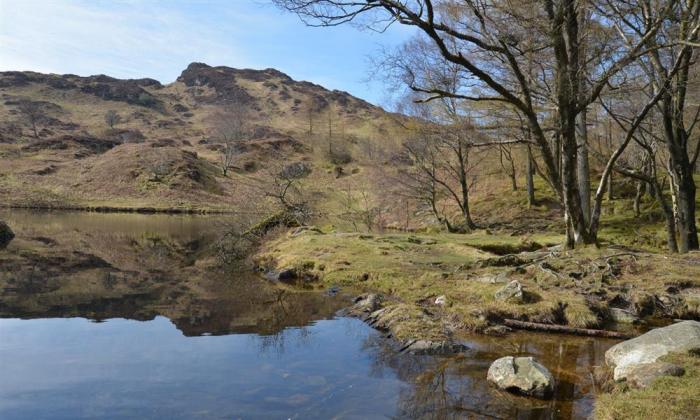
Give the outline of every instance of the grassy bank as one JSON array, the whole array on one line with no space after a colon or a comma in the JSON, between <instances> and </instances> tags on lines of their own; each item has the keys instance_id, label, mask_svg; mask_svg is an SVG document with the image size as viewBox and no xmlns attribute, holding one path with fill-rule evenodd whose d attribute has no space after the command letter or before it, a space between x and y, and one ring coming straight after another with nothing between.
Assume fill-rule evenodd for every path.
<instances>
[{"instance_id":1,"label":"grassy bank","mask_svg":"<svg viewBox=\"0 0 700 420\"><path fill-rule=\"evenodd\" d=\"M700 358L696 355L680 355L674 354L661 359L664 361L681 365L685 370L685 375L678 377L663 377L658 379L648 388L641 390L628 390L619 385L610 393L601 394L596 401L595 410L595 418L603 420L639 419L653 419L663 415L663 418L670 420L700 419Z\"/></svg>"},{"instance_id":2,"label":"grassy bank","mask_svg":"<svg viewBox=\"0 0 700 420\"><path fill-rule=\"evenodd\" d=\"M550 234L534 235L524 238L480 232L468 235L448 234L417 235L400 233L376 234L321 233L312 229L283 236L266 244L256 258L258 265L278 270L291 269L298 273L300 278L313 279L307 286L323 288L335 285L361 292L375 292L387 296L389 305L401 305L408 310L405 322L413 327L401 329L406 338L419 338L423 333L432 336L462 331L481 331L505 318L582 327L599 327L609 319L609 307L623 299L642 315L665 315L653 306L656 300L668 295L669 288L681 289L677 295L683 297L683 304L673 308L668 316L695 316L699 311L700 300L695 300L695 291L700 289L700 269L695 264L697 256L669 257L659 255L635 253L611 249L590 248L570 252L545 247L561 242L560 236ZM524 291L523 299L502 301L495 298L496 292L513 279L519 281ZM446 305L435 305L435 298L445 295Z\"/></svg>"}]
</instances>

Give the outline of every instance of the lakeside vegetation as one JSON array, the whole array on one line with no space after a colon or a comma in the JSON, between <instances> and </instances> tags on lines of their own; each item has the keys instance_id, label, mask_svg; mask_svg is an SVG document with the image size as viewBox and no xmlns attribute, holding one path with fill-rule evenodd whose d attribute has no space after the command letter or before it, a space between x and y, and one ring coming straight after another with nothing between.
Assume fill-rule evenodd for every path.
<instances>
[{"instance_id":1,"label":"lakeside vegetation","mask_svg":"<svg viewBox=\"0 0 700 420\"><path fill-rule=\"evenodd\" d=\"M268 292L271 300L278 289L358 296L348 313L360 317L398 343L401 353L419 343L419 351L451 352L460 338L474 333L503 336L520 327L612 337L639 335L646 330L700 319L700 246L697 232L700 84L697 51L700 40L700 2L670 0L642 2L556 0L512 2L273 0L279 8L299 15L305 23L324 27L352 23L379 31L389 22L417 30L414 38L376 58L376 76L398 90L392 113L343 92L296 80L274 69L250 70L191 63L172 84L148 79L122 80L106 76L49 75L31 72L0 72L0 192L3 206L41 209L189 213L230 213L232 220L207 252L206 265L239 269L250 265L275 284ZM595 417L606 419L651 417L667 403L669 418L698 417L700 381L698 354L685 352L661 357L685 371L679 377L664 373L643 390L601 374ZM34 237L24 244L39 251L14 254L4 260L24 271L58 250ZM15 238L8 226L2 246ZM153 276L151 287L158 290L160 277Z\"/></svg>"}]
</instances>

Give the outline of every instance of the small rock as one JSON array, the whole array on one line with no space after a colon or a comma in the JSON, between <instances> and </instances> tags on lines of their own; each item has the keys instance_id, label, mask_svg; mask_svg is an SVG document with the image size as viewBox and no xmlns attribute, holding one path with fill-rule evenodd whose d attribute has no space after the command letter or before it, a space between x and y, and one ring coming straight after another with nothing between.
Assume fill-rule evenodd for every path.
<instances>
[{"instance_id":1,"label":"small rock","mask_svg":"<svg viewBox=\"0 0 700 420\"><path fill-rule=\"evenodd\" d=\"M277 274L277 280L281 282L286 282L294 280L297 278L297 274L295 270L293 269L284 269Z\"/></svg>"},{"instance_id":2,"label":"small rock","mask_svg":"<svg viewBox=\"0 0 700 420\"><path fill-rule=\"evenodd\" d=\"M627 371L627 383L636 388L645 388L652 384L655 379L664 376L682 376L685 372L683 368L674 364L662 362L654 362L652 363L648 363L635 365Z\"/></svg>"},{"instance_id":3,"label":"small rock","mask_svg":"<svg viewBox=\"0 0 700 420\"><path fill-rule=\"evenodd\" d=\"M0 249L5 248L9 243L15 236L14 232L10 228L4 221L0 221Z\"/></svg>"},{"instance_id":4,"label":"small rock","mask_svg":"<svg viewBox=\"0 0 700 420\"><path fill-rule=\"evenodd\" d=\"M481 283L490 284L503 284L507 283L508 273L506 272L502 272L496 275L492 274L486 274L479 277L474 280Z\"/></svg>"},{"instance_id":5,"label":"small rock","mask_svg":"<svg viewBox=\"0 0 700 420\"><path fill-rule=\"evenodd\" d=\"M512 331L512 329L504 325L496 325L488 327L484 330L484 334L489 335L498 336L502 336Z\"/></svg>"},{"instance_id":6,"label":"small rock","mask_svg":"<svg viewBox=\"0 0 700 420\"><path fill-rule=\"evenodd\" d=\"M671 285L666 288L666 292L670 294L678 294L679 292L679 291L678 287L674 286L675 285Z\"/></svg>"},{"instance_id":7,"label":"small rock","mask_svg":"<svg viewBox=\"0 0 700 420\"><path fill-rule=\"evenodd\" d=\"M497 291L494 296L496 300L501 301L522 302L523 298L523 289L521 284L518 280L513 280L505 286Z\"/></svg>"},{"instance_id":8,"label":"small rock","mask_svg":"<svg viewBox=\"0 0 700 420\"><path fill-rule=\"evenodd\" d=\"M487 380L499 389L519 394L541 398L550 398L554 389L554 379L549 371L532 357L516 357L508 356L498 359L493 362L488 371Z\"/></svg>"},{"instance_id":9,"label":"small rock","mask_svg":"<svg viewBox=\"0 0 700 420\"><path fill-rule=\"evenodd\" d=\"M444 295L440 295L434 300L435 305L444 305L447 303L446 296Z\"/></svg>"},{"instance_id":10,"label":"small rock","mask_svg":"<svg viewBox=\"0 0 700 420\"><path fill-rule=\"evenodd\" d=\"M448 341L415 340L414 340L409 340L400 351L415 355L450 355L460 353L466 351L467 347L461 344Z\"/></svg>"},{"instance_id":11,"label":"small rock","mask_svg":"<svg viewBox=\"0 0 700 420\"><path fill-rule=\"evenodd\" d=\"M295 228L290 231L289 236L294 237L296 237L306 233L310 233L319 234L323 232L318 228L314 226L300 226Z\"/></svg>"},{"instance_id":12,"label":"small rock","mask_svg":"<svg viewBox=\"0 0 700 420\"><path fill-rule=\"evenodd\" d=\"M606 351L605 356L606 364L614 369L613 376L616 381L620 381L626 379L630 371L637 365L656 362L658 358L670 353L684 353L700 349L700 321L683 321L666 327L654 329L640 336L617 344Z\"/></svg>"},{"instance_id":13,"label":"small rock","mask_svg":"<svg viewBox=\"0 0 700 420\"><path fill-rule=\"evenodd\" d=\"M610 308L609 313L610 313L610 317L613 321L617 323L632 324L640 322L639 318L632 313L628 311L618 308Z\"/></svg>"},{"instance_id":14,"label":"small rock","mask_svg":"<svg viewBox=\"0 0 700 420\"><path fill-rule=\"evenodd\" d=\"M377 294L366 294L357 297L354 301L354 305L352 309L352 313L370 313L374 312L380 308L381 304L381 297Z\"/></svg>"}]
</instances>

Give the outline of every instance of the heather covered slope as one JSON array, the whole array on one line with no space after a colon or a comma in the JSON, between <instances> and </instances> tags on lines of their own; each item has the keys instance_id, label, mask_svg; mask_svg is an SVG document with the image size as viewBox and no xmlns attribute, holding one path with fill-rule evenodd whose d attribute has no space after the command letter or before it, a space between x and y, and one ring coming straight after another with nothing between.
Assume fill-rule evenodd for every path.
<instances>
[{"instance_id":1,"label":"heather covered slope","mask_svg":"<svg viewBox=\"0 0 700 420\"><path fill-rule=\"evenodd\" d=\"M328 163L322 151L326 149L329 133L336 148L349 152L361 165L363 150L392 149L397 125L395 116L344 92L332 91L308 82L299 82L276 70L243 70L192 63L174 83L164 85L152 79L119 80L106 76L49 75L31 72L0 72L0 191L4 205L39 207L141 207L216 210L230 209L247 193L240 179L267 167L305 159L314 167ZM234 171L224 178L220 170L221 146L215 127L221 114L232 103L243 104L251 131L234 162ZM21 108L28 103L41 111L34 125ZM104 119L109 110L116 111L120 120L111 128Z\"/></svg>"}]
</instances>

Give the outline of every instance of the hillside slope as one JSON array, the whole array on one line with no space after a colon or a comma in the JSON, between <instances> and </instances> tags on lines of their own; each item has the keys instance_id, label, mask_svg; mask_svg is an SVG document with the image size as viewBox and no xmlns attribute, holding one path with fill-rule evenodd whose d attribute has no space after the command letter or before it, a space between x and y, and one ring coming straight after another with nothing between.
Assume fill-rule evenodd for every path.
<instances>
[{"instance_id":1,"label":"hillside slope","mask_svg":"<svg viewBox=\"0 0 700 420\"><path fill-rule=\"evenodd\" d=\"M147 207L160 209L227 210L239 208L248 183L240 181L266 168L306 160L314 170L311 179L322 184L334 179L326 150L339 150L353 157L356 166L377 150L393 150L398 117L344 92L328 90L312 83L296 81L275 69L255 70L213 67L200 63L191 63L175 82L165 85L153 79L121 80L102 75L86 77L25 72L0 72L0 192L5 206L50 207ZM245 111L248 134L234 159L232 171L223 177L221 162L223 145L216 128L232 105ZM111 128L104 117L113 110L119 118Z\"/></svg>"}]
</instances>

